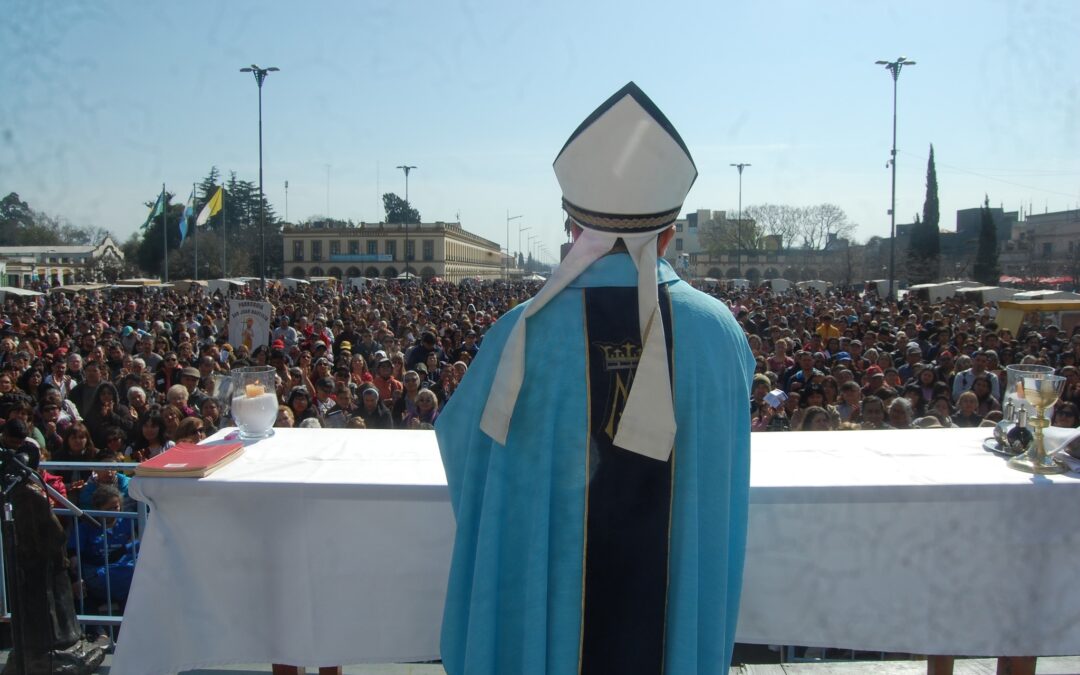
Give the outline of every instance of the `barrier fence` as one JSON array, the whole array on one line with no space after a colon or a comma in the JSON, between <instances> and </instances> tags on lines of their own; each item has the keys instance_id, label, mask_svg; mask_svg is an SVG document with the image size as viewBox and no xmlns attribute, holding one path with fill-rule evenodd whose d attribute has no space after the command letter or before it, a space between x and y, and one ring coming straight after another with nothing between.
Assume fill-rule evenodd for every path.
<instances>
[{"instance_id":1,"label":"barrier fence","mask_svg":"<svg viewBox=\"0 0 1080 675\"><path fill-rule=\"evenodd\" d=\"M115 629L121 624L127 591L138 554L138 543L145 526L148 511L144 503L125 498L119 511L81 510L101 523L106 519L115 519L113 526L102 530L85 519L77 518L71 509L55 507L54 512L63 524L68 535L68 556L75 561L69 570L73 579L78 620L84 626L97 627L115 641ZM95 471L131 472L137 464L128 462L41 462L41 468L53 474L71 473L73 481L89 479ZM11 618L9 597L2 555L0 555L0 597L0 621L9 622ZM101 550L83 550L81 542L87 534L100 540L94 542ZM68 495L69 500L78 505L77 500ZM0 540L0 554L3 544Z\"/></svg>"}]
</instances>

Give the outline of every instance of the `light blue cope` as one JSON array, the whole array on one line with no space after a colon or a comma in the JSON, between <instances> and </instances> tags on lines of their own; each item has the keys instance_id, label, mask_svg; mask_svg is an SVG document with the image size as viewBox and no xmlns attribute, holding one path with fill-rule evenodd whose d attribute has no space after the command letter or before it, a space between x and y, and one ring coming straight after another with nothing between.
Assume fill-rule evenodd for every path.
<instances>
[{"instance_id":1,"label":"light blue cope","mask_svg":"<svg viewBox=\"0 0 1080 675\"><path fill-rule=\"evenodd\" d=\"M476 359L437 422L436 431L446 472L457 529L441 638L442 659L448 675L531 675L578 673L583 607L583 564L588 412L582 288L638 285L636 271L628 254L611 254L598 260L529 321L524 384L515 408L505 448L480 431L479 423L507 336L524 303L505 315L488 332ZM666 261L659 260L658 283L667 285L672 303L676 425L664 673L727 673L735 633L745 549L749 483L749 390L755 364L742 331L726 305L681 281Z\"/></svg>"}]
</instances>

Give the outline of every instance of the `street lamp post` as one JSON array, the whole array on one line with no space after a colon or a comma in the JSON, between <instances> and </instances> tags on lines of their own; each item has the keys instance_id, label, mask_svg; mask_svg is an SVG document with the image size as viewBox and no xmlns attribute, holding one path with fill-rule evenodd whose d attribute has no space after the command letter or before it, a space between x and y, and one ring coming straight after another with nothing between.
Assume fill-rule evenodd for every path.
<instances>
[{"instance_id":1,"label":"street lamp post","mask_svg":"<svg viewBox=\"0 0 1080 675\"><path fill-rule=\"evenodd\" d=\"M740 279L742 277L741 268L741 254L742 240L741 236L742 230L742 208L741 204L742 186L742 176L744 168L752 165L748 163L733 163L729 165L738 169L739 179L738 206L739 209L737 227L737 274Z\"/></svg>"},{"instance_id":2,"label":"street lamp post","mask_svg":"<svg viewBox=\"0 0 1080 675\"><path fill-rule=\"evenodd\" d=\"M890 218L890 251L889 274L889 286L887 297L890 301L896 297L895 288L895 209L896 187L896 160L897 150L896 146L897 132L897 85L900 72L904 66L912 66L916 63L901 56L896 61L877 60L875 64L884 66L891 74L894 86L893 91L893 112L891 157L889 163L892 169L891 184L891 199L889 212Z\"/></svg>"},{"instance_id":3,"label":"street lamp post","mask_svg":"<svg viewBox=\"0 0 1080 675\"><path fill-rule=\"evenodd\" d=\"M521 237L522 233L526 231L531 230L531 226L522 227L519 223L519 242L518 255L521 256L523 262L522 264L524 267L525 261L525 257L522 252L522 244ZM532 241L532 236L528 237L528 241Z\"/></svg>"},{"instance_id":4,"label":"street lamp post","mask_svg":"<svg viewBox=\"0 0 1080 675\"><path fill-rule=\"evenodd\" d=\"M411 209L409 202L409 174L411 170L418 168L417 166L407 165L400 165L395 168L403 170L405 177L405 236L405 246L403 256L405 263L405 272L407 280L411 278L409 275L409 261L408 257L409 241L409 226L408 222Z\"/></svg>"},{"instance_id":5,"label":"street lamp post","mask_svg":"<svg viewBox=\"0 0 1080 675\"><path fill-rule=\"evenodd\" d=\"M261 68L253 63L250 67L241 68L239 72L250 72L254 75L258 88L258 123L259 157L260 221L259 239L260 243L260 275L263 292L266 293L266 260L265 237L265 200L263 186L263 158L262 125L262 99L261 94L263 83L268 73L280 71L278 67Z\"/></svg>"},{"instance_id":6,"label":"street lamp post","mask_svg":"<svg viewBox=\"0 0 1080 675\"><path fill-rule=\"evenodd\" d=\"M521 215L510 216L509 209L507 209L506 220L506 244L507 258L505 264L505 280L509 281L509 225L510 221L518 219L522 217Z\"/></svg>"},{"instance_id":7,"label":"street lamp post","mask_svg":"<svg viewBox=\"0 0 1080 675\"><path fill-rule=\"evenodd\" d=\"M534 252L534 248L540 242L540 237L535 235L528 235L527 246L529 253L529 257L532 258L534 266L533 271L535 274L535 270L537 261L537 256Z\"/></svg>"}]
</instances>

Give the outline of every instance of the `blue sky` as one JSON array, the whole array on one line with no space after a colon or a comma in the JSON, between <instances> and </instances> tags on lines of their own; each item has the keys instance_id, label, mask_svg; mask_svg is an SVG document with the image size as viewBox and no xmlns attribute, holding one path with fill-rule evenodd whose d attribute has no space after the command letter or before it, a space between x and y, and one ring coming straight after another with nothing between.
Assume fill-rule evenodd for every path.
<instances>
[{"instance_id":1,"label":"blue sky","mask_svg":"<svg viewBox=\"0 0 1080 675\"><path fill-rule=\"evenodd\" d=\"M888 233L892 79L874 60L906 56L918 62L899 78L897 222L908 222L922 207L927 149L936 146L943 229L953 229L955 209L979 206L984 194L1007 209L1062 210L1080 205L1080 2L821 2L701 3L575 2L81 2L51 3L5 0L0 54L0 192L16 191L35 208L127 237L146 217L145 202L161 187L184 195L214 165L257 181L257 91L252 76L237 71L246 64L281 67L264 84L264 173L267 194L283 214L288 179L288 214L292 221L326 213L329 184L329 216L374 222L382 218L380 192L405 192L400 163L419 166L410 176L410 198L426 220L460 220L465 228L504 243L506 214L523 216L512 223L510 248L517 250L519 224L555 252L563 238L559 190L550 165L568 135L599 103L629 80L635 80L671 118L694 155L700 174L684 208L737 209L739 176L730 163L751 162L743 177L743 203L839 204L858 225L857 240Z\"/></svg>"}]
</instances>

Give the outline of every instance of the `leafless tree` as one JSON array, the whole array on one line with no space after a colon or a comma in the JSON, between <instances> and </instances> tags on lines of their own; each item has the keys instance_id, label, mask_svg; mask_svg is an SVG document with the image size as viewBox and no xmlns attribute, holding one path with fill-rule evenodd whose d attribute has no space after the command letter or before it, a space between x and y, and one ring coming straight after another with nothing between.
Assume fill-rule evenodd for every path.
<instances>
[{"instance_id":1,"label":"leafless tree","mask_svg":"<svg viewBox=\"0 0 1080 675\"><path fill-rule=\"evenodd\" d=\"M831 234L841 237L848 237L856 230L856 224L849 221L845 212L839 207L833 204L826 203L805 208L800 225L800 233L803 247L812 250L819 250L825 248Z\"/></svg>"}]
</instances>

